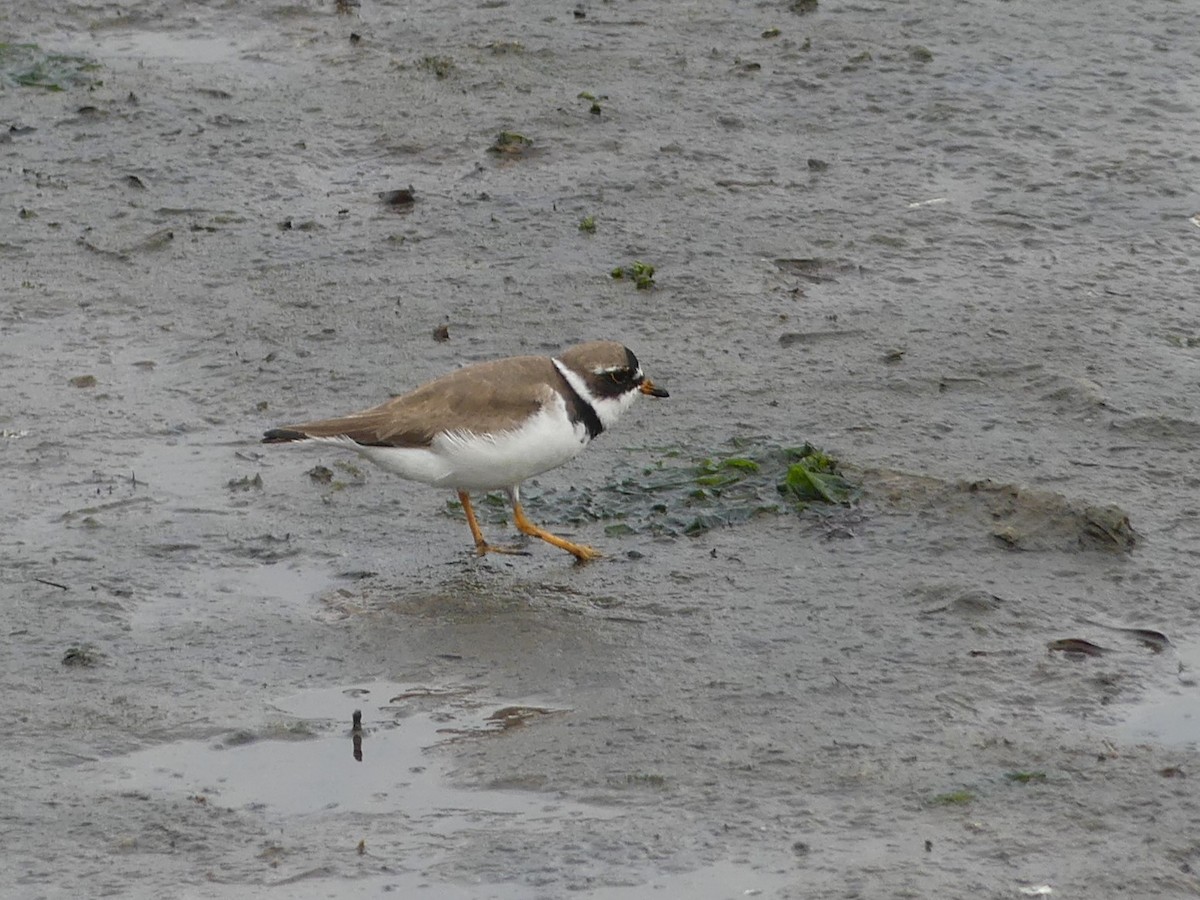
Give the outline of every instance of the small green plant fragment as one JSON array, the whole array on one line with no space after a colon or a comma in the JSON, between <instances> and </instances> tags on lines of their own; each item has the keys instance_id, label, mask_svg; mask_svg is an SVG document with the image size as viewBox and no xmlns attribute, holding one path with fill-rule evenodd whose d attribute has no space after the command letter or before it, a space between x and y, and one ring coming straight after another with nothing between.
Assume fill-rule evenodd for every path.
<instances>
[{"instance_id":1,"label":"small green plant fragment","mask_svg":"<svg viewBox=\"0 0 1200 900\"><path fill-rule=\"evenodd\" d=\"M494 55L520 55L524 53L525 49L524 45L516 41L496 41L487 45Z\"/></svg>"},{"instance_id":2,"label":"small green plant fragment","mask_svg":"<svg viewBox=\"0 0 1200 900\"><path fill-rule=\"evenodd\" d=\"M239 491L262 490L264 485L261 474L257 473L253 476L245 476L239 479L232 479L227 482L227 489L234 491Z\"/></svg>"},{"instance_id":3,"label":"small green plant fragment","mask_svg":"<svg viewBox=\"0 0 1200 900\"><path fill-rule=\"evenodd\" d=\"M439 80L443 80L450 76L456 68L454 62L451 58L442 56L425 56L418 62L418 68L431 73Z\"/></svg>"},{"instance_id":4,"label":"small green plant fragment","mask_svg":"<svg viewBox=\"0 0 1200 900\"><path fill-rule=\"evenodd\" d=\"M489 148L489 152L508 155L520 155L528 152L533 147L533 140L517 132L505 130L499 133L494 142Z\"/></svg>"},{"instance_id":5,"label":"small green plant fragment","mask_svg":"<svg viewBox=\"0 0 1200 900\"><path fill-rule=\"evenodd\" d=\"M773 27L763 31L760 37L767 39L779 37L782 31L777 27Z\"/></svg>"},{"instance_id":6,"label":"small green plant fragment","mask_svg":"<svg viewBox=\"0 0 1200 900\"><path fill-rule=\"evenodd\" d=\"M83 57L46 52L34 43L12 43L0 42L0 81L8 81L19 86L39 88L57 92L76 86L91 87L101 83L89 74L100 69L99 65Z\"/></svg>"},{"instance_id":7,"label":"small green plant fragment","mask_svg":"<svg viewBox=\"0 0 1200 900\"><path fill-rule=\"evenodd\" d=\"M732 457L722 461L721 465L726 468L731 468L751 472L758 472L761 468L759 464L753 460L745 458Z\"/></svg>"},{"instance_id":8,"label":"small green plant fragment","mask_svg":"<svg viewBox=\"0 0 1200 900\"><path fill-rule=\"evenodd\" d=\"M944 806L966 805L974 801L975 797L972 792L964 789L940 794L933 797L931 801L933 805Z\"/></svg>"},{"instance_id":9,"label":"small green plant fragment","mask_svg":"<svg viewBox=\"0 0 1200 900\"><path fill-rule=\"evenodd\" d=\"M329 486L330 494L335 494L348 488L364 484L366 480L366 473L361 467L352 462L342 460L338 460L332 465L347 477L335 477L335 473L332 469L322 465L318 465L306 473L315 483Z\"/></svg>"},{"instance_id":10,"label":"small green plant fragment","mask_svg":"<svg viewBox=\"0 0 1200 900\"><path fill-rule=\"evenodd\" d=\"M923 63L932 61L933 57L933 52L922 46L914 46L909 48L909 55L912 60Z\"/></svg>"},{"instance_id":11,"label":"small green plant fragment","mask_svg":"<svg viewBox=\"0 0 1200 900\"><path fill-rule=\"evenodd\" d=\"M628 279L634 282L636 288L640 290L650 289L654 286L653 278L656 268L652 265L639 260L629 266L614 268L610 274L613 279Z\"/></svg>"},{"instance_id":12,"label":"small green plant fragment","mask_svg":"<svg viewBox=\"0 0 1200 900\"><path fill-rule=\"evenodd\" d=\"M818 0L792 0L789 6L790 11L798 15L805 15L816 11L818 7Z\"/></svg>"},{"instance_id":13,"label":"small green plant fragment","mask_svg":"<svg viewBox=\"0 0 1200 900\"><path fill-rule=\"evenodd\" d=\"M1047 778L1046 772L1036 771L1016 771L1005 774L1005 778L1016 783L1025 784L1036 782L1045 782Z\"/></svg>"},{"instance_id":14,"label":"small green plant fragment","mask_svg":"<svg viewBox=\"0 0 1200 900\"><path fill-rule=\"evenodd\" d=\"M349 476L357 480L365 480L365 473L363 468L353 462L339 459L333 464L339 469L344 472Z\"/></svg>"},{"instance_id":15,"label":"small green plant fragment","mask_svg":"<svg viewBox=\"0 0 1200 900\"><path fill-rule=\"evenodd\" d=\"M626 776L626 783L633 785L645 785L658 788L662 788L666 786L666 780L665 776L658 774L649 774L633 773Z\"/></svg>"},{"instance_id":16,"label":"small green plant fragment","mask_svg":"<svg viewBox=\"0 0 1200 900\"><path fill-rule=\"evenodd\" d=\"M305 473L317 484L330 484L333 479L333 471L324 465L317 465Z\"/></svg>"},{"instance_id":17,"label":"small green plant fragment","mask_svg":"<svg viewBox=\"0 0 1200 900\"><path fill-rule=\"evenodd\" d=\"M594 216L587 216L582 218L578 224L578 230L591 234L596 231L596 224Z\"/></svg>"},{"instance_id":18,"label":"small green plant fragment","mask_svg":"<svg viewBox=\"0 0 1200 900\"><path fill-rule=\"evenodd\" d=\"M603 111L599 101L607 98L603 96L598 96L589 91L580 91L576 98L586 101L590 103L589 112L593 115L601 115Z\"/></svg>"}]
</instances>

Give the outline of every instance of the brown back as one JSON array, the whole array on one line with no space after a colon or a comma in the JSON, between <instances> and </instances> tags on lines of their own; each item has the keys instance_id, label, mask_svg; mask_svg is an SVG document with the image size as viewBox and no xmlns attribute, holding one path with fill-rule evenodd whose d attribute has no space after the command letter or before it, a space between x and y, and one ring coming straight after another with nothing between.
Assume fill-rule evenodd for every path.
<instances>
[{"instance_id":1,"label":"brown back","mask_svg":"<svg viewBox=\"0 0 1200 900\"><path fill-rule=\"evenodd\" d=\"M467 431L479 434L496 433L511 429L524 418L538 411L552 396L544 385L548 382L560 391L570 391L549 357L530 356L505 359L471 365L438 378L408 393L366 410L341 417L288 426L279 430L299 432L309 437L346 437L358 443L371 446L426 447L436 434L443 431Z\"/></svg>"}]
</instances>

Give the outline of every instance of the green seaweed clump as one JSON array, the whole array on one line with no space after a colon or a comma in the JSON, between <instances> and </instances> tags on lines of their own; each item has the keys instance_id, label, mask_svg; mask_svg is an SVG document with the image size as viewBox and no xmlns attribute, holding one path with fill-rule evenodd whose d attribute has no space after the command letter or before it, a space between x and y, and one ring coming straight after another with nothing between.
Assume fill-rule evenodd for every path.
<instances>
[{"instance_id":1,"label":"green seaweed clump","mask_svg":"<svg viewBox=\"0 0 1200 900\"><path fill-rule=\"evenodd\" d=\"M823 502L848 505L860 495L858 488L846 480L839 472L836 460L806 443L803 448L786 451L796 460L788 467L787 473L778 485L779 492L802 506L812 502Z\"/></svg>"},{"instance_id":2,"label":"green seaweed clump","mask_svg":"<svg viewBox=\"0 0 1200 900\"><path fill-rule=\"evenodd\" d=\"M630 266L624 267L615 267L610 273L612 278L616 280L627 279L633 281L637 289L642 290L654 287L653 279L656 268L651 264L638 260Z\"/></svg>"}]
</instances>

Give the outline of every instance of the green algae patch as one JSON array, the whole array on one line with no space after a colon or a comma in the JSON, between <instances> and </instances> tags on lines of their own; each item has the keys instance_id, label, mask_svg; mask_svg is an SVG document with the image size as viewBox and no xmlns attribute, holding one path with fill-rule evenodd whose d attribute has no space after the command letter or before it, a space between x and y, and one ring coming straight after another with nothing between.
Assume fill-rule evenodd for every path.
<instances>
[{"instance_id":1,"label":"green algae patch","mask_svg":"<svg viewBox=\"0 0 1200 900\"><path fill-rule=\"evenodd\" d=\"M758 437L735 440L719 453L699 457L681 449L663 449L651 464L615 483L595 490L577 488L565 493L548 493L529 504L544 505L551 513L573 522L605 521L608 535L699 535L715 528L737 525L760 516L797 514L814 505L849 507L859 498L859 487L841 474L836 460L810 445L783 446Z\"/></svg>"},{"instance_id":2,"label":"green algae patch","mask_svg":"<svg viewBox=\"0 0 1200 900\"><path fill-rule=\"evenodd\" d=\"M931 797L930 804L934 806L961 806L970 804L977 798L971 791L963 789L944 793Z\"/></svg>"},{"instance_id":3,"label":"green algae patch","mask_svg":"<svg viewBox=\"0 0 1200 900\"><path fill-rule=\"evenodd\" d=\"M34 43L14 43L0 42L0 80L19 86L38 88L50 91L62 91L75 86L90 87L99 83L92 73L99 71L101 66L81 56L59 54L47 52Z\"/></svg>"},{"instance_id":4,"label":"green algae patch","mask_svg":"<svg viewBox=\"0 0 1200 900\"><path fill-rule=\"evenodd\" d=\"M1039 771L1015 771L1013 772L1005 773L1005 778L1012 782L1022 784L1039 783L1043 783L1047 781L1047 776L1045 772Z\"/></svg>"},{"instance_id":5,"label":"green algae patch","mask_svg":"<svg viewBox=\"0 0 1200 900\"><path fill-rule=\"evenodd\" d=\"M860 487L841 473L837 460L809 444L787 446L759 437L735 439L718 452L702 455L694 450L674 446L649 450L650 462L614 482L595 487L578 486L562 489L526 490L522 501L531 519L552 530L566 522L575 525L600 522L607 537L699 535L713 529L737 525L762 516L797 515L810 508L850 508L860 497ZM508 522L508 501L500 492L473 496L480 521L494 525ZM452 516L461 516L460 504L453 500L445 507Z\"/></svg>"}]
</instances>

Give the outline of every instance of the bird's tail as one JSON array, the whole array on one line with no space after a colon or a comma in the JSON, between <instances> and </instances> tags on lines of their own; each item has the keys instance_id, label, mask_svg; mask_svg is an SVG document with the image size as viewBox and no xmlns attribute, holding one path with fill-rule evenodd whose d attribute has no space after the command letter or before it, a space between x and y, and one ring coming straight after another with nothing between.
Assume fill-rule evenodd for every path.
<instances>
[{"instance_id":1,"label":"bird's tail","mask_svg":"<svg viewBox=\"0 0 1200 900\"><path fill-rule=\"evenodd\" d=\"M304 432L291 428L275 428L265 432L261 443L281 443L303 441L309 439L309 435Z\"/></svg>"}]
</instances>

